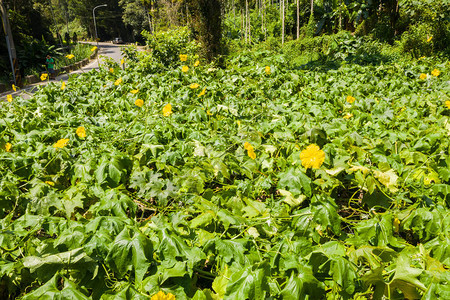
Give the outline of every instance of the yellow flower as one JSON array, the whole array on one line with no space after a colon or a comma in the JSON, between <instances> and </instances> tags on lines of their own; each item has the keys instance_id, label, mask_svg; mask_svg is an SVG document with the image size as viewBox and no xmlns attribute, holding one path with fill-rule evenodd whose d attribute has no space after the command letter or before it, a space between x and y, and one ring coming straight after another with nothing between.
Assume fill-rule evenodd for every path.
<instances>
[{"instance_id":1,"label":"yellow flower","mask_svg":"<svg viewBox=\"0 0 450 300\"><path fill-rule=\"evenodd\" d=\"M269 75L271 74L271 70L270 66L266 66L265 68L265 72L268 76Z\"/></svg>"},{"instance_id":2,"label":"yellow flower","mask_svg":"<svg viewBox=\"0 0 450 300\"><path fill-rule=\"evenodd\" d=\"M427 74L423 73L422 73L419 78L422 80L425 80L427 78Z\"/></svg>"},{"instance_id":3,"label":"yellow flower","mask_svg":"<svg viewBox=\"0 0 450 300\"><path fill-rule=\"evenodd\" d=\"M185 62L187 61L187 55L183 54L181 54L179 55L180 61Z\"/></svg>"},{"instance_id":4,"label":"yellow flower","mask_svg":"<svg viewBox=\"0 0 450 300\"><path fill-rule=\"evenodd\" d=\"M12 88L15 93L16 91L16 87L13 83L12 85Z\"/></svg>"},{"instance_id":5,"label":"yellow flower","mask_svg":"<svg viewBox=\"0 0 450 300\"><path fill-rule=\"evenodd\" d=\"M255 158L256 160L256 155L253 149L251 150L247 150L247 153L250 158L254 160Z\"/></svg>"},{"instance_id":6,"label":"yellow flower","mask_svg":"<svg viewBox=\"0 0 450 300\"><path fill-rule=\"evenodd\" d=\"M206 112L208 116L212 116L213 114L209 111L211 110L207 110L207 112Z\"/></svg>"},{"instance_id":7,"label":"yellow flower","mask_svg":"<svg viewBox=\"0 0 450 300\"><path fill-rule=\"evenodd\" d=\"M393 224L395 232L397 232L398 234L399 230L400 220L397 218L395 218L393 222Z\"/></svg>"},{"instance_id":8,"label":"yellow flower","mask_svg":"<svg viewBox=\"0 0 450 300\"><path fill-rule=\"evenodd\" d=\"M347 102L349 103L353 103L356 99L353 97L349 95L348 95L346 99Z\"/></svg>"},{"instance_id":9,"label":"yellow flower","mask_svg":"<svg viewBox=\"0 0 450 300\"><path fill-rule=\"evenodd\" d=\"M120 62L120 65L123 65L125 63L125 59L123 57Z\"/></svg>"},{"instance_id":10,"label":"yellow flower","mask_svg":"<svg viewBox=\"0 0 450 300\"><path fill-rule=\"evenodd\" d=\"M165 117L169 116L173 113L172 111L172 107L170 103L169 103L165 105L163 109L163 114Z\"/></svg>"},{"instance_id":11,"label":"yellow flower","mask_svg":"<svg viewBox=\"0 0 450 300\"><path fill-rule=\"evenodd\" d=\"M56 184L52 181L45 181L45 183L51 186L54 186Z\"/></svg>"},{"instance_id":12,"label":"yellow flower","mask_svg":"<svg viewBox=\"0 0 450 300\"><path fill-rule=\"evenodd\" d=\"M325 159L325 152L319 149L321 148L315 144L310 144L312 145L307 146L307 148L300 153L300 158L302 162L302 164L306 169L311 168L318 169L323 163Z\"/></svg>"},{"instance_id":13,"label":"yellow flower","mask_svg":"<svg viewBox=\"0 0 450 300\"><path fill-rule=\"evenodd\" d=\"M10 95L7 95L7 100L8 102L12 102L13 100L13 99L12 95L8 94Z\"/></svg>"},{"instance_id":14,"label":"yellow flower","mask_svg":"<svg viewBox=\"0 0 450 300\"><path fill-rule=\"evenodd\" d=\"M448 100L444 102L446 103L445 104L448 109L450 109L450 101Z\"/></svg>"},{"instance_id":15,"label":"yellow flower","mask_svg":"<svg viewBox=\"0 0 450 300\"><path fill-rule=\"evenodd\" d=\"M61 90L64 90L66 86L65 82L63 81L61 85Z\"/></svg>"},{"instance_id":16,"label":"yellow flower","mask_svg":"<svg viewBox=\"0 0 450 300\"><path fill-rule=\"evenodd\" d=\"M198 95L198 97L200 97L204 95L205 95L206 91L206 88L204 88Z\"/></svg>"},{"instance_id":17,"label":"yellow flower","mask_svg":"<svg viewBox=\"0 0 450 300\"><path fill-rule=\"evenodd\" d=\"M122 79L123 78L121 78L117 79L114 83L114 85L118 86L119 85L123 82Z\"/></svg>"},{"instance_id":18,"label":"yellow flower","mask_svg":"<svg viewBox=\"0 0 450 300\"><path fill-rule=\"evenodd\" d=\"M43 75L42 73L40 77L41 81L43 81L47 80L48 76L48 74L47 73L43 73Z\"/></svg>"},{"instance_id":19,"label":"yellow flower","mask_svg":"<svg viewBox=\"0 0 450 300\"><path fill-rule=\"evenodd\" d=\"M132 90L131 89L130 93L135 94L136 94L140 91L136 89Z\"/></svg>"},{"instance_id":20,"label":"yellow flower","mask_svg":"<svg viewBox=\"0 0 450 300\"><path fill-rule=\"evenodd\" d=\"M135 105L139 107L142 107L144 103L145 102L141 99L137 99L135 102Z\"/></svg>"},{"instance_id":21,"label":"yellow flower","mask_svg":"<svg viewBox=\"0 0 450 300\"><path fill-rule=\"evenodd\" d=\"M82 126L81 126L77 128L76 132L77 136L81 138L85 138L86 136L86 132L84 127Z\"/></svg>"},{"instance_id":22,"label":"yellow flower","mask_svg":"<svg viewBox=\"0 0 450 300\"><path fill-rule=\"evenodd\" d=\"M342 117L345 119L349 119L354 116L352 115L354 114L349 113L348 113Z\"/></svg>"},{"instance_id":23,"label":"yellow flower","mask_svg":"<svg viewBox=\"0 0 450 300\"><path fill-rule=\"evenodd\" d=\"M114 68L110 68L109 71L110 73L114 73Z\"/></svg>"},{"instance_id":24,"label":"yellow flower","mask_svg":"<svg viewBox=\"0 0 450 300\"><path fill-rule=\"evenodd\" d=\"M70 59L69 60L74 58L74 55L73 54L70 54L66 55L66 58Z\"/></svg>"},{"instance_id":25,"label":"yellow flower","mask_svg":"<svg viewBox=\"0 0 450 300\"><path fill-rule=\"evenodd\" d=\"M6 142L5 147L6 152L11 152L12 144L11 143L7 143Z\"/></svg>"},{"instance_id":26,"label":"yellow flower","mask_svg":"<svg viewBox=\"0 0 450 300\"><path fill-rule=\"evenodd\" d=\"M159 291L158 293L152 296L150 300L176 300L175 295L169 293L166 295L163 291Z\"/></svg>"},{"instance_id":27,"label":"yellow flower","mask_svg":"<svg viewBox=\"0 0 450 300\"><path fill-rule=\"evenodd\" d=\"M198 60L196 60L194 64L194 67L196 67L200 65L200 61Z\"/></svg>"},{"instance_id":28,"label":"yellow flower","mask_svg":"<svg viewBox=\"0 0 450 300\"><path fill-rule=\"evenodd\" d=\"M93 53L96 49L97 51L97 47L95 46L91 48L91 50Z\"/></svg>"},{"instance_id":29,"label":"yellow flower","mask_svg":"<svg viewBox=\"0 0 450 300\"><path fill-rule=\"evenodd\" d=\"M248 156L252 159L254 160L256 158L256 154L255 154L253 146L250 143L246 142L244 144L244 149L248 150L247 151Z\"/></svg>"},{"instance_id":30,"label":"yellow flower","mask_svg":"<svg viewBox=\"0 0 450 300\"><path fill-rule=\"evenodd\" d=\"M437 77L438 76L440 75L440 71L436 69L434 69L431 73L432 75Z\"/></svg>"},{"instance_id":31,"label":"yellow flower","mask_svg":"<svg viewBox=\"0 0 450 300\"><path fill-rule=\"evenodd\" d=\"M61 139L57 141L53 146L55 148L64 148L68 143L69 139Z\"/></svg>"},{"instance_id":32,"label":"yellow flower","mask_svg":"<svg viewBox=\"0 0 450 300\"><path fill-rule=\"evenodd\" d=\"M432 40L433 36L431 36L427 39L427 43L428 43Z\"/></svg>"},{"instance_id":33,"label":"yellow flower","mask_svg":"<svg viewBox=\"0 0 450 300\"><path fill-rule=\"evenodd\" d=\"M184 73L188 72L189 68L188 66L184 65L182 68L182 72L184 72Z\"/></svg>"},{"instance_id":34,"label":"yellow flower","mask_svg":"<svg viewBox=\"0 0 450 300\"><path fill-rule=\"evenodd\" d=\"M193 83L189 86L191 89L195 89L199 87L199 84L195 83Z\"/></svg>"}]
</instances>

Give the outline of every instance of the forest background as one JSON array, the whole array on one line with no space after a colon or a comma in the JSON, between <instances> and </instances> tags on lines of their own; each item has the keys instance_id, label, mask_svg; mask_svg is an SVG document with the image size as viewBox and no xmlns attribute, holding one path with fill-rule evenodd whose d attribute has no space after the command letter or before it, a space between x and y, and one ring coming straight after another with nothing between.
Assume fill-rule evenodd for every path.
<instances>
[{"instance_id":1,"label":"forest background","mask_svg":"<svg viewBox=\"0 0 450 300\"><path fill-rule=\"evenodd\" d=\"M93 8L99 5L108 4L95 10L99 40L106 41L119 37L125 42L146 44L143 31L151 34L180 26L186 26L193 30L191 38L202 40L202 36L219 36L213 49L203 52L210 59L220 54L228 54L255 46L287 54L297 65L306 63L314 59L333 58L344 50L351 51L358 49L368 55L368 60L394 60L405 53L416 58L438 54L448 56L450 47L450 5L448 0L217 0L211 1L199 0L8 0L3 2L8 11L22 76L41 71L45 66L43 60L46 54L63 55L63 47L71 42L94 39ZM0 32L0 82L7 83L11 77L4 31ZM215 20L216 24L206 24L203 31L198 25L209 20Z\"/></svg>"}]
</instances>

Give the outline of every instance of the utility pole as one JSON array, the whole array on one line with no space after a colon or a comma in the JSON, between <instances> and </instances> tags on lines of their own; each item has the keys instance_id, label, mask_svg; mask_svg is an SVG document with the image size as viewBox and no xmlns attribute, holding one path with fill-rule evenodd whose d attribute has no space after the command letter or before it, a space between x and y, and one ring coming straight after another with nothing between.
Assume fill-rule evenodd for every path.
<instances>
[{"instance_id":1,"label":"utility pole","mask_svg":"<svg viewBox=\"0 0 450 300\"><path fill-rule=\"evenodd\" d=\"M2 0L0 0L0 11L2 18L3 27L5 34L6 39L6 43L8 50L14 82L14 85L21 86L21 79L20 70L19 70L17 57L13 39L10 25L8 16L8 12L6 7Z\"/></svg>"}]
</instances>

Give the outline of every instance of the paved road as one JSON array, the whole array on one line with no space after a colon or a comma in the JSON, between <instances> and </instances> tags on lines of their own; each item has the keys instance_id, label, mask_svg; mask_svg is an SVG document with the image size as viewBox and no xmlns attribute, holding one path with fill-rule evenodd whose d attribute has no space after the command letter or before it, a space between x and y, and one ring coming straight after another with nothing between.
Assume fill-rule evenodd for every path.
<instances>
[{"instance_id":1,"label":"paved road","mask_svg":"<svg viewBox=\"0 0 450 300\"><path fill-rule=\"evenodd\" d=\"M98 44L99 51L98 55L101 61L101 56L105 56L110 57L115 61L119 63L122 58L121 50L120 48L125 45L118 45L106 42ZM37 91L39 87L48 84L48 81L28 85L21 89L14 92L12 90L4 93L0 94L0 100L6 99L6 95L10 94L14 97L21 96L26 99L29 99L35 91ZM94 59L87 65L80 69L67 74L63 74L56 77L56 79L51 81L67 81L72 74L77 74L90 71L94 69L98 69L98 59Z\"/></svg>"}]
</instances>

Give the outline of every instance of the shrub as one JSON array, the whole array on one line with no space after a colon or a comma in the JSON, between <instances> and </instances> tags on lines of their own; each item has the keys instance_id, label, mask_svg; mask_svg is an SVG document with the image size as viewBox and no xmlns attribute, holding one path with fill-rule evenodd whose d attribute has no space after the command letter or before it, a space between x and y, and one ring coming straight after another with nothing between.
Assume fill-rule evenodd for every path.
<instances>
[{"instance_id":1,"label":"shrub","mask_svg":"<svg viewBox=\"0 0 450 300\"><path fill-rule=\"evenodd\" d=\"M185 27L180 28L158 32L151 34L148 31L144 30L142 34L146 40L146 42L152 53L153 58L165 66L173 66L180 65L179 54L186 54L190 57L196 54L200 48L198 43L190 39L190 31Z\"/></svg>"}]
</instances>

